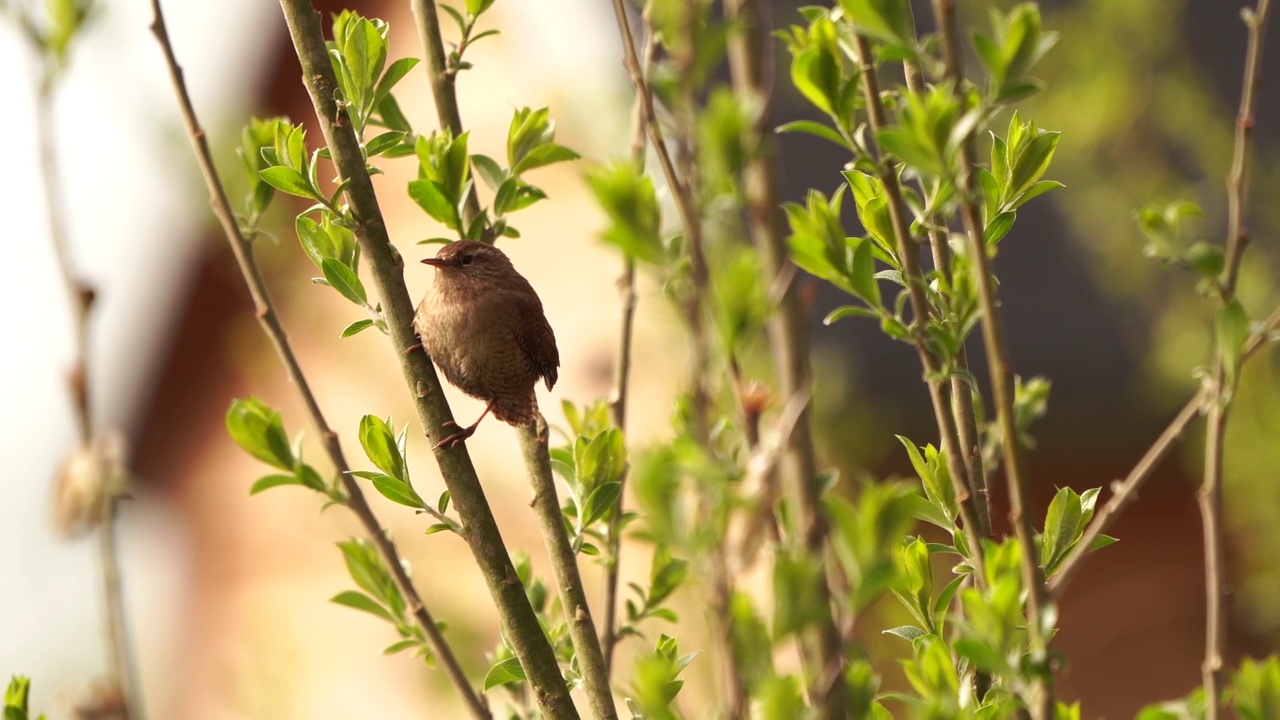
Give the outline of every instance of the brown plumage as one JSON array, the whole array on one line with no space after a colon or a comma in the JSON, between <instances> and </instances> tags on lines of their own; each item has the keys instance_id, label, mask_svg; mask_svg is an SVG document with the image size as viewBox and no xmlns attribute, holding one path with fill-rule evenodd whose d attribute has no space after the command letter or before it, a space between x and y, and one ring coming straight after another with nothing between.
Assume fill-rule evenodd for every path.
<instances>
[{"instance_id":1,"label":"brown plumage","mask_svg":"<svg viewBox=\"0 0 1280 720\"><path fill-rule=\"evenodd\" d=\"M545 316L540 300L528 281L518 273L507 256L493 245L472 241L457 241L443 247L435 257L421 261L437 268L434 284L417 309L414 324L426 351L448 381L468 395L488 402L478 421L439 442L438 446L454 445L472 435L485 414L492 412L496 418L517 427L534 422L538 409L534 387L541 378L550 391L557 380L559 360L554 334Z\"/></svg>"}]
</instances>

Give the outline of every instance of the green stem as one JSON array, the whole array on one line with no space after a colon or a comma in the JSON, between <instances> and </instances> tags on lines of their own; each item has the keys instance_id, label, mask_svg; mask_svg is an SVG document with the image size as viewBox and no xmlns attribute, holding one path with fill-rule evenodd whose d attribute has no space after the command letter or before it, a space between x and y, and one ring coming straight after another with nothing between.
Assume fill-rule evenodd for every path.
<instances>
[{"instance_id":1,"label":"green stem","mask_svg":"<svg viewBox=\"0 0 1280 720\"><path fill-rule=\"evenodd\" d=\"M358 141L334 103L337 89L318 14L308 0L281 0L282 9L303 71L303 77L340 180L347 183L345 191L361 248L370 268L391 339L400 360L402 372L427 437L434 445L448 433L444 425L454 419L432 364L424 352L414 351L421 345L412 327L414 308L403 279L403 260L390 241ZM518 579L465 445L435 451L443 479L461 520L462 532L494 599L504 630L530 683L541 711L550 718L578 718L552 649Z\"/></svg>"},{"instance_id":2,"label":"green stem","mask_svg":"<svg viewBox=\"0 0 1280 720\"><path fill-rule=\"evenodd\" d=\"M555 577L592 714L595 719L616 720L617 715L609 684L609 676L586 596L576 558L568 536L552 473L548 444L548 426L540 412L534 423L521 428L519 434L534 493L532 506L539 523Z\"/></svg>"}]
</instances>

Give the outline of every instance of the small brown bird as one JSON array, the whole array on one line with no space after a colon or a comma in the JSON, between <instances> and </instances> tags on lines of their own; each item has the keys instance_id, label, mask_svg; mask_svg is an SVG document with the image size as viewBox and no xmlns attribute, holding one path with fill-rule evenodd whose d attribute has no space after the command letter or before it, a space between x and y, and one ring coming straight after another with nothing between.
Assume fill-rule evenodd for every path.
<instances>
[{"instance_id":1,"label":"small brown bird","mask_svg":"<svg viewBox=\"0 0 1280 720\"><path fill-rule=\"evenodd\" d=\"M472 435L482 419L490 412L509 425L520 426L532 423L539 412L534 388L541 378L550 391L558 378L559 357L553 330L546 319L540 299L528 281L516 271L509 258L493 245L463 239L444 246L435 257L421 260L437 269L434 285L417 308L414 324L424 348L448 381L468 395L488 402L478 421L441 440L436 447L456 445Z\"/></svg>"}]
</instances>

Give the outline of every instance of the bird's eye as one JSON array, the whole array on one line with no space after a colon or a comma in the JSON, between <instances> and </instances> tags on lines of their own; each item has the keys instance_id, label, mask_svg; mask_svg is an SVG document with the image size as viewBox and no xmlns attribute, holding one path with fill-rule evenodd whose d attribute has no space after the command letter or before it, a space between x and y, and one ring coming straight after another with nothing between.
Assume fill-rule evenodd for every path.
<instances>
[{"instance_id":1,"label":"bird's eye","mask_svg":"<svg viewBox=\"0 0 1280 720\"><path fill-rule=\"evenodd\" d=\"M464 266L472 264L474 257L472 254L466 254L462 256L461 262Z\"/></svg>"}]
</instances>

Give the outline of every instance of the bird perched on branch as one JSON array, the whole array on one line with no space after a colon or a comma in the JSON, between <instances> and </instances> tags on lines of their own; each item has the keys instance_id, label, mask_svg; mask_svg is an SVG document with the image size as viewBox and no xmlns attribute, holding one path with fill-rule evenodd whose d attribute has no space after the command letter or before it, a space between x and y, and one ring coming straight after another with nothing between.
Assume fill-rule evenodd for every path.
<instances>
[{"instance_id":1,"label":"bird perched on branch","mask_svg":"<svg viewBox=\"0 0 1280 720\"><path fill-rule=\"evenodd\" d=\"M468 395L488 402L484 411L474 424L460 429L437 443L436 448L454 446L472 435L483 418L491 412L496 418L514 426L529 425L539 414L534 389L540 378L550 391L558 378L559 355L553 331L546 318L540 299L528 281L518 273L508 257L496 247L482 242L462 240L445 245L435 257L421 260L437 269L434 283L416 310L414 325L430 358L450 383Z\"/></svg>"}]
</instances>

